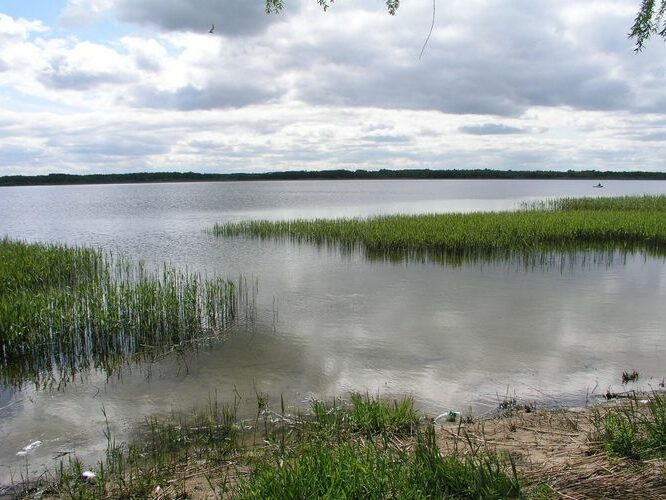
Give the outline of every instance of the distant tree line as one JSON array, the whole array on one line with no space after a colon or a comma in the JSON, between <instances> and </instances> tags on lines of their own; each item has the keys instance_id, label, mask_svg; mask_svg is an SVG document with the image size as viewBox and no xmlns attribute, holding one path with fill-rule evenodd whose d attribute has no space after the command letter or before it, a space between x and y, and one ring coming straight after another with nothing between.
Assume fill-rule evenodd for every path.
<instances>
[{"instance_id":1,"label":"distant tree line","mask_svg":"<svg viewBox=\"0 0 666 500\"><path fill-rule=\"evenodd\" d=\"M259 173L234 173L226 174L183 172L145 172L137 173L77 175L53 173L48 175L26 176L0 176L0 186L55 185L138 183L182 182L227 181L288 180L334 180L357 179L570 179L617 180L666 180L666 172L627 171L623 172L587 170L549 171L532 171L473 169L432 170L428 169L408 170L393 170L384 169L376 171L358 170L291 171Z\"/></svg>"}]
</instances>

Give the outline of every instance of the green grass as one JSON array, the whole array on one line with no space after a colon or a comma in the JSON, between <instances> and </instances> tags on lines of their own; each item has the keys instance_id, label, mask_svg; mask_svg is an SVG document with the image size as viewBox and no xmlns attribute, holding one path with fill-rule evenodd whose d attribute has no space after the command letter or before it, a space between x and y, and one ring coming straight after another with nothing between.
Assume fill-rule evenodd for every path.
<instances>
[{"instance_id":1,"label":"green grass","mask_svg":"<svg viewBox=\"0 0 666 500\"><path fill-rule=\"evenodd\" d=\"M666 255L666 196L645 196L641 197L566 199L530 206L526 209L513 212L492 212L386 216L363 219L268 221L251 221L229 224L216 224L211 233L220 236L247 236L259 238L284 238L323 245L336 245L346 250L361 249L370 257L416 256L429 255L448 257L451 261L471 259L490 259L538 254L544 252L567 252L583 250L626 251L644 251L648 253Z\"/></svg>"},{"instance_id":2,"label":"green grass","mask_svg":"<svg viewBox=\"0 0 666 500\"><path fill-rule=\"evenodd\" d=\"M148 419L131 444L117 443L107 428L107 454L94 468L96 482L86 482L80 475L88 467L74 457L65 461L48 477L42 475L41 483L32 485L23 493L27 497L40 490L44 496L85 499L118 498L150 498L161 492L170 498L186 498L193 490L187 479L198 475L222 498L243 499L265 498L282 499L320 498L410 499L445 498L477 499L526 498L557 498L559 493L549 486L550 475L523 477L509 455L498 453L471 440L468 447L455 447L449 452L439 447L433 421L418 416L409 398L393 402L365 395L352 394L350 403L337 402L327 405L316 400L312 402L312 412L302 417L284 415L268 427L247 425L238 419L238 401L227 407L211 399L205 408L190 415ZM601 410L596 422L598 432L608 438L600 441L610 454L644 460L664 458L664 443L666 416L666 396L655 392L646 406L635 398L628 406ZM269 401L262 394L256 406L269 413ZM589 472L584 463L582 468L571 469L574 479ZM598 490L593 482L585 493L594 495ZM261 432L264 438L255 443L252 435ZM621 496L622 488L620 484L615 492ZM368 426L368 421L381 423Z\"/></svg>"},{"instance_id":3,"label":"green grass","mask_svg":"<svg viewBox=\"0 0 666 500\"><path fill-rule=\"evenodd\" d=\"M240 481L235 499L267 498L280 499L322 498L356 499L413 498L516 498L521 496L521 484L509 461L497 455L484 455L465 457L443 456L436 442L433 424L428 424L417 432L414 452L396 447L386 440L378 442L368 440L363 442L350 440L331 445L323 445L315 441L308 441L284 453L263 458L254 465L249 476Z\"/></svg>"},{"instance_id":4,"label":"green grass","mask_svg":"<svg viewBox=\"0 0 666 500\"><path fill-rule=\"evenodd\" d=\"M313 417L313 426L318 432L334 434L344 431L352 433L360 433L367 436L390 433L397 435L410 435L419 426L421 419L413 404L413 399L409 398L391 402L381 398L373 398L369 394L351 393L351 404L344 406L339 406L335 401L331 406L319 400L312 400L311 409Z\"/></svg>"},{"instance_id":5,"label":"green grass","mask_svg":"<svg viewBox=\"0 0 666 500\"><path fill-rule=\"evenodd\" d=\"M252 428L238 419L238 399L230 406L220 405L212 398L204 409L186 416L174 415L164 418L149 418L130 444L117 443L107 428L104 432L107 439L107 454L93 470L98 475L94 483L86 482L80 475L88 467L74 457L61 463L60 467L24 492L26 497L38 490L47 496L84 499L153 497L160 491L172 498L185 496L193 487L185 482L194 475L205 478L209 487L223 498L244 499L264 498L281 499L322 498L408 499L447 498L475 499L530 498L554 498L558 495L548 484L548 477L525 478L519 474L510 455L493 452L471 441L468 449L458 448L445 452L439 447L433 421L419 417L410 398L392 402L368 395L352 394L350 403L337 402L328 405L316 400L312 401L312 412L302 417L285 416L266 427L260 425ZM610 454L644 460L665 457L666 396L654 392L646 406L635 398L626 406L608 409L596 421L602 444ZM260 395L257 403L262 412L270 412L267 397ZM258 431L264 434L258 444L251 436Z\"/></svg>"},{"instance_id":6,"label":"green grass","mask_svg":"<svg viewBox=\"0 0 666 500\"><path fill-rule=\"evenodd\" d=\"M293 499L306 498L512 498L521 496L522 486L509 459L500 455L479 453L469 456L443 455L437 444L433 424L421 417L415 409L411 398L390 401L367 394L352 393L348 405L335 401L330 405L313 399L310 414L289 429L289 438L285 444L279 429L273 433L275 445L250 461L250 474L241 478L232 497L241 499L258 498Z\"/></svg>"},{"instance_id":7,"label":"green grass","mask_svg":"<svg viewBox=\"0 0 666 500\"><path fill-rule=\"evenodd\" d=\"M598 197L584 197L580 198L568 197L550 200L543 202L526 203L524 207L527 209L540 209L566 211L577 210L609 210L632 211L647 211L666 212L666 195L645 195L641 196Z\"/></svg>"},{"instance_id":8,"label":"green grass","mask_svg":"<svg viewBox=\"0 0 666 500\"><path fill-rule=\"evenodd\" d=\"M225 498L263 498L286 499L317 498L522 498L523 486L512 463L506 456L476 452L469 455L444 455L438 446L433 423L419 417L410 398L391 402L379 398L352 394L350 404L327 405L313 400L313 413L305 416L282 419L265 430L261 427L250 429L238 420L238 400L231 406L222 406L211 400L205 409L186 417L174 415L166 419L149 419L136 440L127 445L116 443L107 427L107 454L94 470L98 477L94 483L85 482L80 475L87 468L76 458L63 462L48 484L35 485L27 494L41 488L46 494L85 499L108 498L145 498L153 496L158 486L175 498L185 490L183 478L203 472L210 486ZM263 438L256 446L250 434L265 431ZM258 407L268 411L268 401L261 397Z\"/></svg>"},{"instance_id":9,"label":"green grass","mask_svg":"<svg viewBox=\"0 0 666 500\"><path fill-rule=\"evenodd\" d=\"M249 306L247 285L242 280L237 284L221 277L207 278L197 274L180 271L166 265L153 272L147 271L143 265L86 248L72 248L60 245L31 244L3 239L0 243L0 387L20 387L28 381L40 387L63 383L92 368L104 370L110 376L126 363L154 359L172 350L188 348L196 341L216 337L235 320L242 305Z\"/></svg>"},{"instance_id":10,"label":"green grass","mask_svg":"<svg viewBox=\"0 0 666 500\"><path fill-rule=\"evenodd\" d=\"M637 395L629 399L628 403L620 407L608 409L604 414L598 412L595 421L596 433L604 449L611 455L636 459L666 458L666 396L655 392L650 396L649 401L644 410L637 400Z\"/></svg>"}]
</instances>

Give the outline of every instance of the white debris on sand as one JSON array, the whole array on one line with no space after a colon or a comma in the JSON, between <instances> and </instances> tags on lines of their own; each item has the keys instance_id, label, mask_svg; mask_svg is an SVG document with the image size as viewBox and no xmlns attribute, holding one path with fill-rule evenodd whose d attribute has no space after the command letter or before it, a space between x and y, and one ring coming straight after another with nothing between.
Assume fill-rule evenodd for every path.
<instances>
[{"instance_id":1,"label":"white debris on sand","mask_svg":"<svg viewBox=\"0 0 666 500\"><path fill-rule=\"evenodd\" d=\"M85 470L87 471L83 471L81 475L83 480L90 483L94 482L96 478L96 474L89 470Z\"/></svg>"}]
</instances>

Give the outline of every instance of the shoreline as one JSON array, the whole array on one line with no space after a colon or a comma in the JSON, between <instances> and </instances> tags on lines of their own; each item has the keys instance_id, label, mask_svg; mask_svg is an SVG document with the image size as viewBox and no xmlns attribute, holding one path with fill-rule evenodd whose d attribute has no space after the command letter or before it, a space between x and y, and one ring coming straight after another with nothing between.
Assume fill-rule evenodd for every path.
<instances>
[{"instance_id":1,"label":"shoreline","mask_svg":"<svg viewBox=\"0 0 666 500\"><path fill-rule=\"evenodd\" d=\"M536 409L520 405L501 416L482 419L467 423L462 422L456 423L444 422L439 424L438 437L442 449L452 451L461 447L482 449L486 451L508 453L515 461L518 472L532 485L544 484L551 490L552 498L664 498L666 494L666 458L640 461L618 456L611 456L603 450L603 441L599 432L599 421L615 411L624 409L632 395L630 390L584 407L577 406L546 409ZM633 393L641 405L645 405L650 393Z\"/></svg>"},{"instance_id":2,"label":"shoreline","mask_svg":"<svg viewBox=\"0 0 666 500\"><path fill-rule=\"evenodd\" d=\"M509 397L499 402L496 414L479 417L457 414L453 420L445 413L434 418L418 414L419 427L408 431L398 426L371 435L346 429L337 431L335 442L374 440L411 454L418 445L419 428L433 428L439 455L464 462L482 457L497 457L496 467L510 478L512 473L522 486L518 498L586 498L590 497L635 498L664 498L666 494L666 455L645 459L635 459L609 454L605 448L602 433L605 420L633 405L643 416L650 401L666 401L664 388L651 393L627 391L607 400L597 401L586 407L539 408L536 403L525 403ZM220 453L219 442L193 448L183 456L159 458L169 467L169 473L161 476L149 471L147 464L127 466L120 473L125 477L135 475L134 482L144 481L140 495L154 499L181 498L204 499L237 497L239 484L244 484L256 472L255 463L279 456L305 436L320 432L331 416L347 414L353 406L316 406L306 415L288 415L272 410L259 394L257 416L253 426L239 421L224 428L231 433L217 436L237 443ZM87 498L118 498L117 485L109 473L108 484L95 483L81 478L84 469L100 475L100 465L90 469L69 456L67 465L51 476L51 481L23 485L25 489L0 490L0 498L21 497L66 498L80 494ZM188 421L147 420L153 434L143 434L143 442L155 438L156 432L166 440L172 432L182 433L184 429L208 428L220 431L220 415L232 416L216 403L209 403L208 412ZM144 449L141 440L130 445L114 443L113 453L126 453L120 450ZM376 410L379 399L356 395ZM397 408L410 398L399 402L387 403L386 408ZM174 442L190 443L183 433ZM279 458L279 468L283 467L283 458Z\"/></svg>"}]
</instances>

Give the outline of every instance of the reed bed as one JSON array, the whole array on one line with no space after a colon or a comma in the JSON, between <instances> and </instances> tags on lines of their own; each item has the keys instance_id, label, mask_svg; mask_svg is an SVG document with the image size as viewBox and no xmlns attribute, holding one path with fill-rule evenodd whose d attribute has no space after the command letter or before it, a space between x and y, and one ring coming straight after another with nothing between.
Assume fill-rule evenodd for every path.
<instances>
[{"instance_id":1,"label":"reed bed","mask_svg":"<svg viewBox=\"0 0 666 500\"><path fill-rule=\"evenodd\" d=\"M236 318L240 307L249 305L248 289L244 279L237 283L218 277L209 278L165 265L157 271L148 272L143 265L87 248L71 248L60 245L31 244L3 239L0 244L0 385L7 387L20 387L29 380L39 387L66 382L82 372L93 368L103 370L109 376L128 362L154 359L175 348L187 346L198 340L218 337Z\"/></svg>"},{"instance_id":2,"label":"reed bed","mask_svg":"<svg viewBox=\"0 0 666 500\"><path fill-rule=\"evenodd\" d=\"M594 210L647 211L666 212L666 195L645 195L639 196L599 197L567 197L549 200L526 203L522 206L526 209L538 209L564 211L577 210Z\"/></svg>"},{"instance_id":3,"label":"reed bed","mask_svg":"<svg viewBox=\"0 0 666 500\"><path fill-rule=\"evenodd\" d=\"M399 258L406 256L417 258L427 255L453 262L536 256L552 253L573 253L581 251L622 252L642 251L652 255L666 255L666 196L571 199L556 200L514 212L491 212L385 216L362 219L268 221L264 220L215 225L211 230L214 235L227 237L246 236L257 238L287 238L294 241L337 246L350 251L361 249L370 257Z\"/></svg>"}]
</instances>

